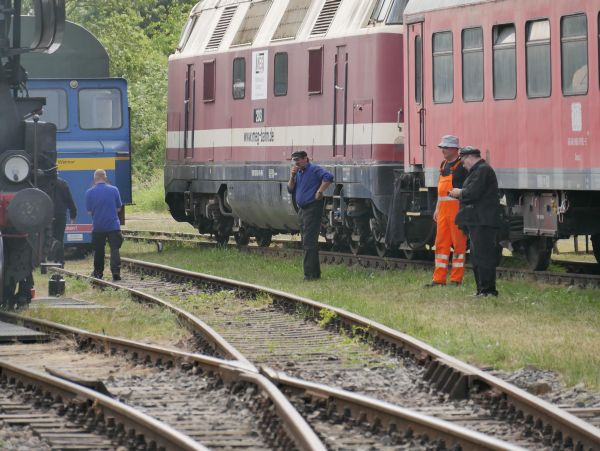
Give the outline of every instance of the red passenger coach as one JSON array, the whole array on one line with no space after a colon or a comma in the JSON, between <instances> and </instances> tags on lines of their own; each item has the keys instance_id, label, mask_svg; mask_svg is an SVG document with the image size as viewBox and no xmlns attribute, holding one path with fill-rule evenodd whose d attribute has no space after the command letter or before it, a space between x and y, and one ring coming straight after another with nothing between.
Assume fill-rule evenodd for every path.
<instances>
[{"instance_id":1,"label":"red passenger coach","mask_svg":"<svg viewBox=\"0 0 600 451\"><path fill-rule=\"evenodd\" d=\"M477 146L496 171L505 208L506 229L504 238L526 254L533 268L539 269L547 267L554 239L591 233L596 257L600 257L600 99L599 42L600 0L411 0L405 11L406 131L405 168L415 178L423 177L425 186L431 191L435 188L441 156L436 146L443 134L454 134L460 137L461 144Z\"/></svg>"},{"instance_id":2,"label":"red passenger coach","mask_svg":"<svg viewBox=\"0 0 600 451\"><path fill-rule=\"evenodd\" d=\"M325 194L324 231L330 244L350 247L356 252L375 244L383 253L388 216L393 200L394 173L402 170L404 160L403 119L403 35L402 14L408 0L232 0L228 1L206 0L195 5L185 28L177 51L169 60L168 129L165 174L166 200L175 219L192 223L203 233L213 233L222 243L233 233L238 243L247 243L250 236L256 236L260 244L267 245L273 233L299 230L296 207L286 188L290 172L290 155L295 150L306 150L311 158L334 173L335 182Z\"/></svg>"}]
</instances>

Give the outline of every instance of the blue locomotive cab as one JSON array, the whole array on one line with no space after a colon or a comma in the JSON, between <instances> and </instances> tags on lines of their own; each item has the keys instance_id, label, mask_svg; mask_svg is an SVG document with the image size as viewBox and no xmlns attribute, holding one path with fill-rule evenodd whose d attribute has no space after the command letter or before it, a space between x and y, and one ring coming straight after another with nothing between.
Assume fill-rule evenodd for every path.
<instances>
[{"instance_id":1,"label":"blue locomotive cab","mask_svg":"<svg viewBox=\"0 0 600 451\"><path fill-rule=\"evenodd\" d=\"M75 224L67 224L64 240L65 246L74 245L83 245L91 243L92 220L85 207L85 191L92 186L94 171L99 168L106 169L110 182L118 187L124 204L132 204L130 142L129 112L126 80L118 78L106 79L30 79L27 83L29 95L35 97L46 97L46 103L41 116L41 120L56 124L57 130L58 175L68 182L77 208L77 216Z\"/></svg>"}]
</instances>

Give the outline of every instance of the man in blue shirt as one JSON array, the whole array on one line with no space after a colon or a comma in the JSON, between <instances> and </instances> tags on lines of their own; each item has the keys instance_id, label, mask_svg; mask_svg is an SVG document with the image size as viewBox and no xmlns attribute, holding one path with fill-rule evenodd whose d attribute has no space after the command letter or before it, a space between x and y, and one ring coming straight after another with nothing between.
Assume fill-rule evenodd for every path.
<instances>
[{"instance_id":1,"label":"man in blue shirt","mask_svg":"<svg viewBox=\"0 0 600 451\"><path fill-rule=\"evenodd\" d=\"M304 251L304 280L310 280L319 279L321 274L318 250L318 241L324 204L323 193L333 181L333 175L321 167L310 162L305 151L295 151L291 156L294 163L291 169L290 178L288 182L288 192L292 193L299 208L298 213L301 230L302 243Z\"/></svg>"},{"instance_id":2,"label":"man in blue shirt","mask_svg":"<svg viewBox=\"0 0 600 451\"><path fill-rule=\"evenodd\" d=\"M99 279L103 278L105 250L106 241L108 241L111 253L110 258L110 267L114 281L121 280L120 269L121 264L119 250L123 241L118 214L122 207L120 195L118 188L107 184L107 178L106 171L102 169L97 169L94 175L94 187L87 190L85 197L86 209L93 219L92 238L92 245L94 252L94 271L91 276Z\"/></svg>"}]
</instances>

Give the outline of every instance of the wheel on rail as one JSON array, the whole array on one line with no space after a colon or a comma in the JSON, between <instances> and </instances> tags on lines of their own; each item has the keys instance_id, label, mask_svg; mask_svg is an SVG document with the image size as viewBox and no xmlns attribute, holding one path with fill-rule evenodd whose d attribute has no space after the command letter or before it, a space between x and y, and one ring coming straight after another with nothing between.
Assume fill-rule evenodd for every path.
<instances>
[{"instance_id":1,"label":"wheel on rail","mask_svg":"<svg viewBox=\"0 0 600 451\"><path fill-rule=\"evenodd\" d=\"M382 258L391 254L391 249L386 245L385 240L385 228L381 224L381 223L374 218L371 218L370 222L370 226L375 249L377 255Z\"/></svg>"},{"instance_id":2,"label":"wheel on rail","mask_svg":"<svg viewBox=\"0 0 600 451\"><path fill-rule=\"evenodd\" d=\"M250 236L246 230L242 229L238 230L240 231L234 233L234 237L235 241L238 246L245 246L249 244L250 240Z\"/></svg>"},{"instance_id":3,"label":"wheel on rail","mask_svg":"<svg viewBox=\"0 0 600 451\"><path fill-rule=\"evenodd\" d=\"M530 270L535 271L543 271L547 269L549 265L552 251L553 240L547 237L535 237L529 239L525 245L525 254L528 264Z\"/></svg>"},{"instance_id":4,"label":"wheel on rail","mask_svg":"<svg viewBox=\"0 0 600 451\"><path fill-rule=\"evenodd\" d=\"M406 259L411 261L418 260L422 258L422 252L419 250L405 249L401 251L405 258Z\"/></svg>"},{"instance_id":5,"label":"wheel on rail","mask_svg":"<svg viewBox=\"0 0 600 451\"><path fill-rule=\"evenodd\" d=\"M230 235L226 232L218 231L214 234L214 238L217 243L218 246L226 246L229 240Z\"/></svg>"},{"instance_id":6,"label":"wheel on rail","mask_svg":"<svg viewBox=\"0 0 600 451\"><path fill-rule=\"evenodd\" d=\"M593 234L595 235L591 235L591 240L593 251L596 260L600 265L600 234Z\"/></svg>"},{"instance_id":7,"label":"wheel on rail","mask_svg":"<svg viewBox=\"0 0 600 451\"><path fill-rule=\"evenodd\" d=\"M363 255L368 254L369 247L368 244L365 240L361 238L357 241L352 239L349 240L349 244L350 250L353 255Z\"/></svg>"},{"instance_id":8,"label":"wheel on rail","mask_svg":"<svg viewBox=\"0 0 600 451\"><path fill-rule=\"evenodd\" d=\"M263 229L256 234L256 241L259 247L269 247L272 241L272 233Z\"/></svg>"}]
</instances>

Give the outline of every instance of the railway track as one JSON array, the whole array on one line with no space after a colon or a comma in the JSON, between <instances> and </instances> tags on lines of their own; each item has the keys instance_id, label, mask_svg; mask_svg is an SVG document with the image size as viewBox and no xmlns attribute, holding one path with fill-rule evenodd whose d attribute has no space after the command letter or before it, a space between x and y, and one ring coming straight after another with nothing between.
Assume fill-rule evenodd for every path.
<instances>
[{"instance_id":1,"label":"railway track","mask_svg":"<svg viewBox=\"0 0 600 451\"><path fill-rule=\"evenodd\" d=\"M96 334L43 321L38 321L10 314L0 314L3 318L61 337L63 341L34 346L18 345L1 348L1 355L12 367L19 365L38 374L46 371L65 379L89 386L127 405L128 410L153 421L157 425L167 428L186 440L187 446L170 443L159 445L144 438L151 433L156 434L159 429L153 428L133 434L130 427L120 427L117 436L124 434L125 445L132 449L202 449L285 450L289 449L312 450L323 450L319 440L298 414L274 386L263 377L236 362L228 362ZM75 413L85 422L91 414L86 410L76 409ZM99 402L93 397L92 404Z\"/></svg>"},{"instance_id":2,"label":"railway track","mask_svg":"<svg viewBox=\"0 0 600 451\"><path fill-rule=\"evenodd\" d=\"M81 355L69 351L69 347L65 341L61 343L47 343L35 345L15 345L0 347L0 418L4 424L16 428L8 433L2 429L2 449L24 449L24 442L33 449L64 450L72 449L89 450L145 449L152 450L206 450L206 448L185 435L150 416L97 391L80 385L81 379L76 383L71 382L65 372L57 370L57 366L81 369L84 363ZM85 363L87 368L101 374L110 368L114 378L126 371L111 363L108 359L88 358ZM68 359L74 359L67 366Z\"/></svg>"},{"instance_id":3,"label":"railway track","mask_svg":"<svg viewBox=\"0 0 600 451\"><path fill-rule=\"evenodd\" d=\"M46 333L75 340L79 351L88 351L83 355L106 359L107 355L124 357L137 364L136 371L162 374L168 367L185 373L180 376L180 384L194 385L196 379L209 376L213 381L213 386L227 392L229 396L252 396L256 390L254 386L262 388L269 396L264 395L261 410L268 412L262 424L273 431L267 436L274 440L287 430L288 438L271 446L249 446L249 442L235 443L231 432L219 420L223 419L219 412L215 412L210 425L219 424L209 433L205 430L195 431L196 435L208 434L212 438L211 449L221 449L217 444L226 441L225 449L283 449L320 450L325 448L303 422L298 420L298 414L286 408L287 402L269 381L254 368L239 362L227 361L97 334L50 322L28 318L13 314L0 314L5 321L13 321ZM310 417L311 426L324 438L327 449L400 449L421 450L470 449L516 450L520 448L455 425L408 410L321 385L287 378L283 375L270 372L268 376L285 390L294 393L290 397L304 414ZM349 427L341 421L347 409L359 410L362 421ZM160 388L156 388L153 393L165 405L164 410L179 409L180 415L184 413L179 406L169 406ZM187 418L196 423L202 415L193 410ZM338 414L331 408L337 404L345 409ZM109 380L96 375L96 383ZM274 399L273 408L263 408L269 405L269 399ZM116 390L106 383L107 391Z\"/></svg>"},{"instance_id":4,"label":"railway track","mask_svg":"<svg viewBox=\"0 0 600 451\"><path fill-rule=\"evenodd\" d=\"M564 268L569 272L539 271L532 271L521 268L501 267L496 268L498 277L507 280L531 280L556 285L573 286L583 288L600 288L600 265L587 262L571 262L559 260L555 263ZM404 259L366 255L357 255L327 251L319 251L321 263L335 264L358 265L370 268L393 270L402 270L408 268L420 268L430 272L434 264L429 261ZM176 244L185 243L205 248L218 247L217 243L209 241L198 235L189 233L185 234L164 232L123 231L125 238L129 240L155 243L160 252L163 248L165 243ZM291 240L272 240L275 245L271 247L251 246L239 246L240 251L283 258L291 256L301 256L303 251L299 249L299 242Z\"/></svg>"},{"instance_id":5,"label":"railway track","mask_svg":"<svg viewBox=\"0 0 600 451\"><path fill-rule=\"evenodd\" d=\"M199 351L227 358L254 362L270 374L289 373L295 378L338 387L387 402L392 405L408 407L473 428L501 439L531 449L545 449L549 446L586 449L600 446L600 431L571 415L475 368L441 353L419 341L356 315L312 301L265 288L162 266L124 259L123 286L133 289L136 297L174 310L198 338ZM326 407L346 422L359 422L360 415L350 409L338 413L337 407ZM199 309L204 322L193 320L187 309ZM172 305L181 297L182 283L185 288L185 308ZM309 405L319 405L310 389L305 390ZM108 282L93 280L98 285L115 286ZM219 302L206 298L215 295ZM165 302L160 298L169 298L172 302ZM319 321L326 329L314 323Z\"/></svg>"}]
</instances>

